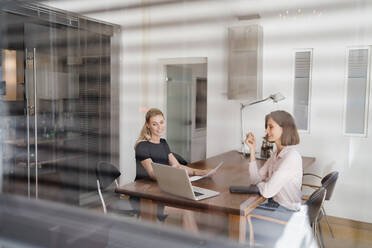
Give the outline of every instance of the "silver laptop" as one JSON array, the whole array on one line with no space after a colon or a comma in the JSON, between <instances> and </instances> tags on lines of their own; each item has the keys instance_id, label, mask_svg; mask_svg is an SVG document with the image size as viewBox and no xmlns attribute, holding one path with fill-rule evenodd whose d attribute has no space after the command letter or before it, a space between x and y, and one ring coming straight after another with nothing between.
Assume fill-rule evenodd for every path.
<instances>
[{"instance_id":1,"label":"silver laptop","mask_svg":"<svg viewBox=\"0 0 372 248\"><path fill-rule=\"evenodd\" d=\"M214 191L203 188L192 186L188 175L186 170L182 168L177 168L170 166L165 165L156 163L152 163L152 166L157 179L158 184L161 189L162 190L168 193L189 199L196 200L200 200L215 196L219 194L219 192Z\"/></svg>"}]
</instances>

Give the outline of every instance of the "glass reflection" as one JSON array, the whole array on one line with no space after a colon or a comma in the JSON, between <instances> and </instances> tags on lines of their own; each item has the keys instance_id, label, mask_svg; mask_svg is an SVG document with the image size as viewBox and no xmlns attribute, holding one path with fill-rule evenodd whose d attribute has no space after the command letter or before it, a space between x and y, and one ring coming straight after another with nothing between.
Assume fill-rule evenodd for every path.
<instances>
[{"instance_id":1,"label":"glass reflection","mask_svg":"<svg viewBox=\"0 0 372 248\"><path fill-rule=\"evenodd\" d=\"M3 192L82 206L96 200L96 190L95 167L98 161L111 161L114 157L111 153L111 121L111 38L114 26L81 19L78 26L66 14L65 19L55 19L58 13L44 9L46 17L42 18L32 5L16 4L6 6L1 12L1 27L2 81L5 87L1 101L1 113L3 117L2 157L3 169Z\"/></svg>"}]
</instances>

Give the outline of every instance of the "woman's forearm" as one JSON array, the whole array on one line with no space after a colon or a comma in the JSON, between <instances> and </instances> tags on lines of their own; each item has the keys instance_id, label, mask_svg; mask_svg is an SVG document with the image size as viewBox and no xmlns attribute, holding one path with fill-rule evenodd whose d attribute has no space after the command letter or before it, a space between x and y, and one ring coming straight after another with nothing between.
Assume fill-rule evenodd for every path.
<instances>
[{"instance_id":1,"label":"woman's forearm","mask_svg":"<svg viewBox=\"0 0 372 248\"><path fill-rule=\"evenodd\" d=\"M193 176L197 175L197 171L199 170L195 169L185 166L178 164L179 166L177 167L186 169L186 172L187 170L189 176Z\"/></svg>"},{"instance_id":2,"label":"woman's forearm","mask_svg":"<svg viewBox=\"0 0 372 248\"><path fill-rule=\"evenodd\" d=\"M256 161L255 154L255 149L251 149L250 152L250 162L255 162Z\"/></svg>"},{"instance_id":3,"label":"woman's forearm","mask_svg":"<svg viewBox=\"0 0 372 248\"><path fill-rule=\"evenodd\" d=\"M252 184L256 184L261 181L262 181L261 174L260 176L259 170L255 159L254 161L249 163L249 173L250 183Z\"/></svg>"}]
</instances>

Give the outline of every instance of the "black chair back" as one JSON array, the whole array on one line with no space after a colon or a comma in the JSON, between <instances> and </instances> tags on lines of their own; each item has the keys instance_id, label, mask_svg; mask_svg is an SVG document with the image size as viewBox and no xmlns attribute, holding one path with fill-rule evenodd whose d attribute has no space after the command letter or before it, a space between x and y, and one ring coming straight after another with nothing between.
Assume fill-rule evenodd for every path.
<instances>
[{"instance_id":1,"label":"black chair back","mask_svg":"<svg viewBox=\"0 0 372 248\"><path fill-rule=\"evenodd\" d=\"M330 200L331 197L333 193L339 173L338 174L337 170L326 175L321 181L322 187L324 187L326 189L326 193L325 200Z\"/></svg>"},{"instance_id":2,"label":"black chair back","mask_svg":"<svg viewBox=\"0 0 372 248\"><path fill-rule=\"evenodd\" d=\"M176 153L172 153L177 160L181 165L187 165L188 163L182 156Z\"/></svg>"},{"instance_id":3,"label":"black chair back","mask_svg":"<svg viewBox=\"0 0 372 248\"><path fill-rule=\"evenodd\" d=\"M310 222L312 226L317 223L315 223L315 222L318 216L325 198L326 190L323 186L312 193L309 199L310 200L307 200L305 204L308 206L308 213Z\"/></svg>"},{"instance_id":4,"label":"black chair back","mask_svg":"<svg viewBox=\"0 0 372 248\"><path fill-rule=\"evenodd\" d=\"M119 170L112 164L108 162L104 161L98 161L96 167L96 176L97 180L99 180L101 190L103 190L105 189L113 183L115 179L117 179L121 174Z\"/></svg>"}]
</instances>

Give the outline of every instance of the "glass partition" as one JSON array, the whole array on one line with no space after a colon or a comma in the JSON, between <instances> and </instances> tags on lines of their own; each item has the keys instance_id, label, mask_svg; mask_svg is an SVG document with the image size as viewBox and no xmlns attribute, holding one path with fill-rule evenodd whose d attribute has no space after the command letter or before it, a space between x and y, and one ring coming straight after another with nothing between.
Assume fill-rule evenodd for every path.
<instances>
[{"instance_id":1,"label":"glass partition","mask_svg":"<svg viewBox=\"0 0 372 248\"><path fill-rule=\"evenodd\" d=\"M166 137L171 149L171 151L180 155L189 162L195 162L206 158L207 141L206 143L207 129L207 58L175 58L173 59L163 59L164 69L166 75L165 79L166 91L166 104L167 132Z\"/></svg>"},{"instance_id":2,"label":"glass partition","mask_svg":"<svg viewBox=\"0 0 372 248\"><path fill-rule=\"evenodd\" d=\"M70 22L66 16L64 22L58 18L58 12L39 7L38 12L30 5L7 5L1 12L1 55L2 81L5 86L0 104L2 120L2 152L3 192L22 195L32 198L43 199L83 206L97 200L95 167L98 161L106 161L117 160L111 152L112 121L111 116L111 33L105 33L101 23L81 19L76 23L77 18L70 17ZM89 28L83 28L87 25L89 21ZM41 10L45 16L40 15Z\"/></svg>"}]
</instances>

